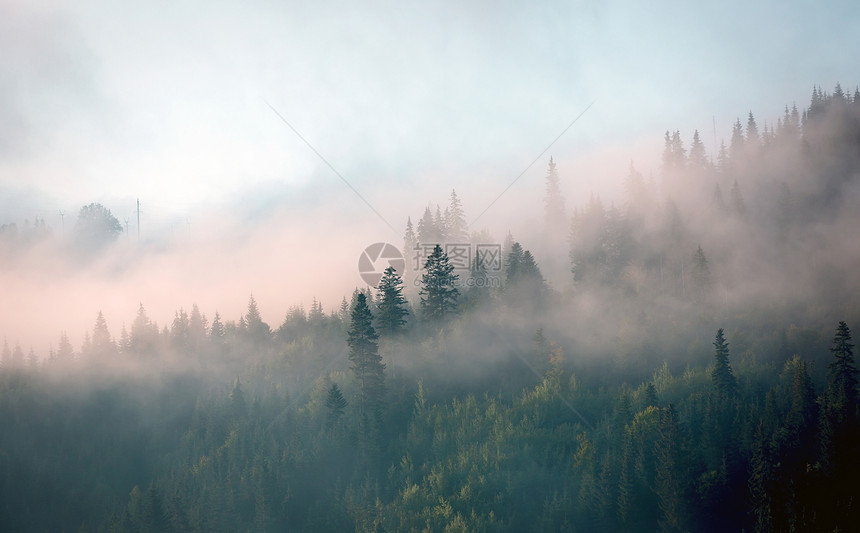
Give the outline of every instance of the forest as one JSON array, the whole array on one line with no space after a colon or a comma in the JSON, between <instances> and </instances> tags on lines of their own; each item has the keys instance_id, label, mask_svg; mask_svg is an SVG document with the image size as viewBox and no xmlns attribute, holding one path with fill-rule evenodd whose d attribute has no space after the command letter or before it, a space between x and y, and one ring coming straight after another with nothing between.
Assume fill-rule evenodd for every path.
<instances>
[{"instance_id":1,"label":"forest","mask_svg":"<svg viewBox=\"0 0 860 533\"><path fill-rule=\"evenodd\" d=\"M853 530L860 521L860 392L851 329L860 326L860 240L860 89L848 94L838 84L831 92L814 87L808 106L787 105L780 117L760 126L752 112L734 123L730 139L710 158L697 130L686 143L679 131L666 131L660 175L644 176L631 161L624 203L605 203L596 195L583 205L567 207L560 185L564 161L548 160L540 232L500 238L497 256L489 233L472 229L456 191L405 223L402 272L387 267L375 287L360 287L327 310L320 301L284 310L281 324L266 324L253 293L237 321L180 301L171 323L156 324L142 302L129 308L129 327L109 323L93 302L93 325L76 348L65 331L54 333L49 352L42 355L10 338L3 339L0 382L0 530L107 532L230 531L662 531L836 532ZM56 244L56 253L87 257L108 252L123 228L105 207L94 203L82 208L72 245ZM40 221L0 226L0 269L11 269L34 245L57 239L56 231Z\"/></svg>"}]
</instances>

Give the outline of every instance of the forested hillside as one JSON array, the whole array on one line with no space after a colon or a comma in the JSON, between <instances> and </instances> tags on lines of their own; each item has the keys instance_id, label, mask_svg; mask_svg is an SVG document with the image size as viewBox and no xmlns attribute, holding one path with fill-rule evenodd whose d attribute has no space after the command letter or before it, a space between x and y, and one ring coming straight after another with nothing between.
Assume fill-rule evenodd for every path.
<instances>
[{"instance_id":1,"label":"forested hillside","mask_svg":"<svg viewBox=\"0 0 860 533\"><path fill-rule=\"evenodd\" d=\"M291 307L277 326L266 324L253 295L237 322L184 301L170 324L153 323L144 303L132 303L127 327L108 323L93 301L94 326L77 348L59 331L48 354L29 352L14 338L3 340L0 390L0 531L851 531L860 521L860 394L851 330L860 324L860 239L860 90L848 95L838 86L830 93L815 87L808 107L787 106L782 115L759 124L751 111L714 158L708 156L698 131L685 144L679 131L667 132L659 174L644 176L632 161L623 203L606 203L595 195L584 205L568 206L560 190L564 161L549 160L541 229L536 235L493 235L470 226L457 192L438 191L449 201L408 219L402 247L405 268L384 270L377 286L358 289L335 306ZM41 221L0 227L1 268L13 268L32 247L58 237ZM85 213L101 212L109 234L86 225L87 254L111 253L107 242L121 231L95 203Z\"/></svg>"}]
</instances>

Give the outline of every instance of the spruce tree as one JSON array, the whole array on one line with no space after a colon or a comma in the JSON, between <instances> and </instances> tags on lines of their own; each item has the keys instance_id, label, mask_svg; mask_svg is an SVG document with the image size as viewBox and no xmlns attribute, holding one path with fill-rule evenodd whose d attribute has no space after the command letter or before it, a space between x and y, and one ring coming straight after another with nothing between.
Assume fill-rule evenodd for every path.
<instances>
[{"instance_id":1,"label":"spruce tree","mask_svg":"<svg viewBox=\"0 0 860 533\"><path fill-rule=\"evenodd\" d=\"M693 255L692 262L692 271L691 275L693 300L700 303L706 300L711 288L712 282L711 275L707 260L701 246L698 246L696 251Z\"/></svg>"},{"instance_id":2,"label":"spruce tree","mask_svg":"<svg viewBox=\"0 0 860 533\"><path fill-rule=\"evenodd\" d=\"M455 286L458 276L453 273L454 267L450 264L447 254L442 251L441 246L436 245L424 265L425 272L422 276L420 293L422 317L429 322L435 322L442 321L456 311L459 292Z\"/></svg>"},{"instance_id":3,"label":"spruce tree","mask_svg":"<svg viewBox=\"0 0 860 533\"><path fill-rule=\"evenodd\" d=\"M328 409L327 422L329 428L334 427L338 422L343 414L348 404L336 382L332 384L328 391L325 403L326 408Z\"/></svg>"},{"instance_id":4,"label":"spruce tree","mask_svg":"<svg viewBox=\"0 0 860 533\"><path fill-rule=\"evenodd\" d=\"M704 145L700 138L698 130L695 129L689 154L688 165L693 171L700 172L706 171L711 167L707 157Z\"/></svg>"},{"instance_id":5,"label":"spruce tree","mask_svg":"<svg viewBox=\"0 0 860 533\"><path fill-rule=\"evenodd\" d=\"M545 220L547 228L553 231L560 231L565 228L567 216L566 217L564 198L561 191L558 171L555 163L551 157L549 163L545 180L546 184L545 201Z\"/></svg>"},{"instance_id":6,"label":"spruce tree","mask_svg":"<svg viewBox=\"0 0 860 533\"><path fill-rule=\"evenodd\" d=\"M729 360L729 345L725 339L723 329L719 328L716 334L715 340L713 344L715 348L715 363L711 375L711 377L718 394L724 399L733 398L737 391L737 384L735 376L733 374Z\"/></svg>"},{"instance_id":7,"label":"spruce tree","mask_svg":"<svg viewBox=\"0 0 860 533\"><path fill-rule=\"evenodd\" d=\"M358 412L362 442L368 451L375 449L380 430L385 388L384 365L378 352L377 335L372 325L373 318L364 293L359 292L352 310L350 327L347 340L349 355L350 367L357 382L359 391Z\"/></svg>"},{"instance_id":8,"label":"spruce tree","mask_svg":"<svg viewBox=\"0 0 860 533\"><path fill-rule=\"evenodd\" d=\"M406 271L410 272L413 268L411 259L415 256L415 248L419 241L417 237L410 217L408 217L404 238L404 242L403 257L406 258Z\"/></svg>"},{"instance_id":9,"label":"spruce tree","mask_svg":"<svg viewBox=\"0 0 860 533\"><path fill-rule=\"evenodd\" d=\"M405 318L408 313L406 306L406 300L402 293L403 289L403 281L394 268L390 266L385 271L378 285L377 306L378 311L377 322L380 335L385 336L390 336L400 332L405 328L406 322Z\"/></svg>"},{"instance_id":10,"label":"spruce tree","mask_svg":"<svg viewBox=\"0 0 860 533\"><path fill-rule=\"evenodd\" d=\"M446 210L445 223L445 230L447 241L451 243L468 243L468 234L467 230L468 226L465 219L465 214L460 201L455 190L452 189L449 206Z\"/></svg>"},{"instance_id":11,"label":"spruce tree","mask_svg":"<svg viewBox=\"0 0 860 533\"><path fill-rule=\"evenodd\" d=\"M851 333L845 321L839 321L833 341L833 345L830 350L834 354L834 359L828 366L828 391L829 400L837 406L842 415L845 419L856 417L858 393L857 389L858 381L857 377L858 371L855 365L853 354L853 347Z\"/></svg>"}]
</instances>

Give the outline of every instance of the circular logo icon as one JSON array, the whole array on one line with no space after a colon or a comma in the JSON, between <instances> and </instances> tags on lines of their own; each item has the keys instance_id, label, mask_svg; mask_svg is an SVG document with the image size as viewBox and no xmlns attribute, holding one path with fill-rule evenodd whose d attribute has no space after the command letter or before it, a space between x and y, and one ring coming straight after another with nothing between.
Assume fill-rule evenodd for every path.
<instances>
[{"instance_id":1,"label":"circular logo icon","mask_svg":"<svg viewBox=\"0 0 860 533\"><path fill-rule=\"evenodd\" d=\"M363 280L372 287L376 288L381 280L385 269L392 267L399 273L403 273L405 269L405 260L400 251L396 246L389 243L378 242L368 246L362 253L359 259L359 272Z\"/></svg>"}]
</instances>

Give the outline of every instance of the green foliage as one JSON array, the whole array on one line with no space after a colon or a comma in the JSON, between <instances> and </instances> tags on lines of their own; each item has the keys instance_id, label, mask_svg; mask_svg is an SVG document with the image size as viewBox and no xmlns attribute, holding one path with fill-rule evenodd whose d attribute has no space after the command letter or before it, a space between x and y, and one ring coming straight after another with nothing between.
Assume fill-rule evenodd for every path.
<instances>
[{"instance_id":1,"label":"green foliage","mask_svg":"<svg viewBox=\"0 0 860 533\"><path fill-rule=\"evenodd\" d=\"M408 312L406 308L407 302L403 294L403 279L398 275L393 267L389 266L384 272L377 288L378 292L377 303L378 314L376 318L379 332L381 336L390 336L402 332L405 328Z\"/></svg>"},{"instance_id":2,"label":"green foliage","mask_svg":"<svg viewBox=\"0 0 860 533\"><path fill-rule=\"evenodd\" d=\"M458 278L453 272L454 268L451 264L446 253L442 251L441 246L436 245L424 265L425 272L421 278L421 290L420 288L422 318L431 323L437 323L443 321L456 311L459 291L455 285Z\"/></svg>"},{"instance_id":3,"label":"green foliage","mask_svg":"<svg viewBox=\"0 0 860 533\"><path fill-rule=\"evenodd\" d=\"M723 400L727 400L733 398L737 391L737 382L732 370L729 360L729 355L728 342L726 342L722 328L719 328L716 334L714 344L715 349L714 364L711 374L712 381L717 392Z\"/></svg>"}]
</instances>

